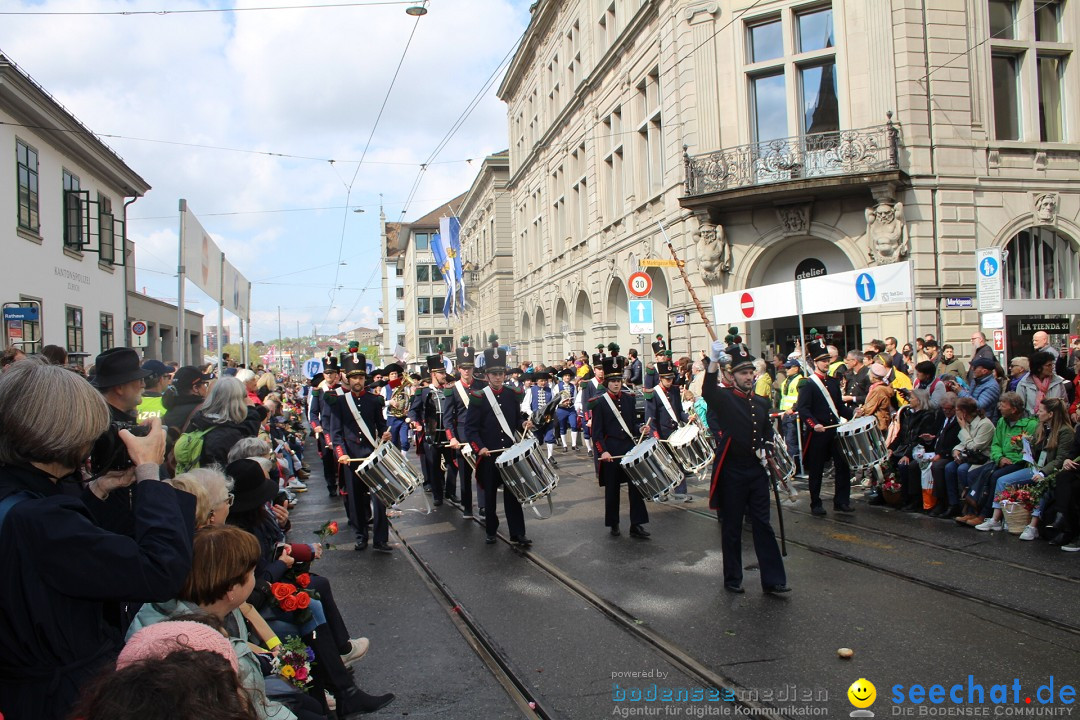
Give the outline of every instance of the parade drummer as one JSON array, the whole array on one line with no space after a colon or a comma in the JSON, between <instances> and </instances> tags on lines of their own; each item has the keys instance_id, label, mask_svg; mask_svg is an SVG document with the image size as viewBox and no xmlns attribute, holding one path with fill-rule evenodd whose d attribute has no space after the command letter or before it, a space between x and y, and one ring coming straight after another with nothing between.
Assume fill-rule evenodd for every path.
<instances>
[{"instance_id":1,"label":"parade drummer","mask_svg":"<svg viewBox=\"0 0 1080 720\"><path fill-rule=\"evenodd\" d=\"M579 411L579 425L584 428L583 435L585 447L595 458L597 454L591 449L591 443L593 436L591 424L591 398L605 392L604 383L605 374L602 356L598 354L593 356L593 374L579 383L577 404Z\"/></svg>"},{"instance_id":2,"label":"parade drummer","mask_svg":"<svg viewBox=\"0 0 1080 720\"><path fill-rule=\"evenodd\" d=\"M742 593L743 567L741 553L741 542L744 516L749 514L763 592L774 594L789 592L782 557L770 520L770 479L764 465L767 445L773 438L769 401L753 393L755 370L752 357L742 344L726 347L722 340L712 343L709 365L704 379L702 395L708 407L710 420L718 432L719 441L710 491L710 508L717 511L721 522L724 586L728 592ZM718 383L718 373L724 365L725 388Z\"/></svg>"},{"instance_id":3,"label":"parade drummer","mask_svg":"<svg viewBox=\"0 0 1080 720\"><path fill-rule=\"evenodd\" d=\"M797 409L800 418L810 430L804 439L803 456L805 468L809 476L809 487L811 498L811 513L816 516L826 515L820 496L824 466L829 457L833 460L835 481L833 505L835 511L854 512L850 502L850 469L839 446L836 426L853 416L854 408L843 404L839 381L827 374L830 360L829 348L819 339L806 344L806 356L813 359L814 371L799 387Z\"/></svg>"},{"instance_id":4,"label":"parade drummer","mask_svg":"<svg viewBox=\"0 0 1080 720\"><path fill-rule=\"evenodd\" d=\"M657 364L656 369L659 379L659 385L645 391L645 418L649 425L653 436L661 440L667 440L688 419L682 403L680 390L674 383L675 376L674 367L670 362L662 361ZM685 478L675 490L676 499L686 500L686 482Z\"/></svg>"},{"instance_id":5,"label":"parade drummer","mask_svg":"<svg viewBox=\"0 0 1080 720\"><path fill-rule=\"evenodd\" d=\"M573 382L575 375L575 371L569 367L562 370L560 374L561 378L555 389L560 399L560 403L556 411L556 421L557 433L563 440L563 450L566 451L570 446L577 452L578 446L579 416L576 409L578 390L577 385Z\"/></svg>"},{"instance_id":6,"label":"parade drummer","mask_svg":"<svg viewBox=\"0 0 1080 720\"><path fill-rule=\"evenodd\" d=\"M534 374L535 383L529 390L527 397L528 407L533 417L537 417L555 397L554 390L549 384L551 377L545 370ZM552 465L557 466L557 462L553 456L554 449L556 425L553 417L547 424L533 428L538 441L544 444L548 460Z\"/></svg>"},{"instance_id":7,"label":"parade drummer","mask_svg":"<svg viewBox=\"0 0 1080 720\"><path fill-rule=\"evenodd\" d=\"M617 356L603 357L604 382L607 390L590 398L592 417L592 434L598 456L598 479L605 492L605 526L609 527L611 536L620 536L619 524L620 516L620 487L627 484L630 510L630 536L638 538L648 538L651 534L642 526L649 522L648 512L642 495L626 474L621 464L614 456L622 456L630 452L638 442L641 431L636 419L635 399L633 394L622 390L622 367Z\"/></svg>"},{"instance_id":8,"label":"parade drummer","mask_svg":"<svg viewBox=\"0 0 1080 720\"><path fill-rule=\"evenodd\" d=\"M344 356L343 368L348 384L348 390L338 387L327 399L333 415L331 431L335 455L340 466L345 469L346 505L356 533L355 549L361 551L367 548L369 523L374 505L373 549L379 552L390 553L386 507L378 497L371 494L367 486L355 473L356 462L370 456L376 450L376 443L389 441L390 437L383 411L384 401L379 394L366 391L366 357L359 353Z\"/></svg>"},{"instance_id":9,"label":"parade drummer","mask_svg":"<svg viewBox=\"0 0 1080 720\"><path fill-rule=\"evenodd\" d=\"M519 408L525 393L504 384L506 376L505 354L496 347L484 350L484 361L488 386L469 393L470 401L465 422L465 435L477 457L476 473L484 490L486 539L486 544L495 544L499 522L496 509L497 490L502 481L495 463L497 456L493 451L503 451L518 442L517 433L527 433L532 425L525 419ZM533 543L525 534L524 514L521 504L509 488L504 488L503 504L511 542L523 548Z\"/></svg>"},{"instance_id":10,"label":"parade drummer","mask_svg":"<svg viewBox=\"0 0 1080 720\"><path fill-rule=\"evenodd\" d=\"M445 493L447 498L453 499L459 482L461 489L460 500L464 519L473 518L473 500L472 496L473 474L472 466L462 456L460 448L467 443L465 436L465 425L467 418L470 392L481 390L485 384L475 378L475 350L467 344L469 339L466 335L456 350L456 366L460 377L449 386L450 392L447 398L446 409L446 426L449 436L449 447L453 452L455 463L447 468ZM483 495L478 497L478 505L483 506Z\"/></svg>"},{"instance_id":11,"label":"parade drummer","mask_svg":"<svg viewBox=\"0 0 1080 720\"><path fill-rule=\"evenodd\" d=\"M323 361L324 365L323 380L317 388L318 392L313 394L311 413L311 420L315 433L322 437L321 457L329 495L334 498L339 494L339 490L344 488L344 472L337 464L331 434L334 418L328 398L340 385L341 376L338 358L330 355L330 349Z\"/></svg>"},{"instance_id":12,"label":"parade drummer","mask_svg":"<svg viewBox=\"0 0 1080 720\"><path fill-rule=\"evenodd\" d=\"M416 434L423 434L426 475L425 479L433 494L433 504L437 507L444 503L445 478L444 463L448 468L453 462L454 456L449 446L450 436L448 429L448 395L451 390L446 381L447 375L442 353L444 346L438 345L439 353L425 357L431 383L414 393L408 414Z\"/></svg>"}]
</instances>

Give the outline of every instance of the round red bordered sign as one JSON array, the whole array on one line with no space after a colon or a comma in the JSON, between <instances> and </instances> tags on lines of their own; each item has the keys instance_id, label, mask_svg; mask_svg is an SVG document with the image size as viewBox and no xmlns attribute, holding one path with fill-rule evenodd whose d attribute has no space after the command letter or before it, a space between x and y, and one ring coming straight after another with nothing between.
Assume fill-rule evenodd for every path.
<instances>
[{"instance_id":1,"label":"round red bordered sign","mask_svg":"<svg viewBox=\"0 0 1080 720\"><path fill-rule=\"evenodd\" d=\"M638 271L630 275L627 282L629 292L636 297L646 297L651 293L653 286L653 282L651 278L647 273Z\"/></svg>"},{"instance_id":2,"label":"round red bordered sign","mask_svg":"<svg viewBox=\"0 0 1080 720\"><path fill-rule=\"evenodd\" d=\"M748 319L753 317L755 308L754 297L748 292L744 292L740 298L740 305L742 314Z\"/></svg>"},{"instance_id":3,"label":"round red bordered sign","mask_svg":"<svg viewBox=\"0 0 1080 720\"><path fill-rule=\"evenodd\" d=\"M141 321L137 321L132 324L132 333L136 335L144 335L147 331L147 325Z\"/></svg>"}]
</instances>

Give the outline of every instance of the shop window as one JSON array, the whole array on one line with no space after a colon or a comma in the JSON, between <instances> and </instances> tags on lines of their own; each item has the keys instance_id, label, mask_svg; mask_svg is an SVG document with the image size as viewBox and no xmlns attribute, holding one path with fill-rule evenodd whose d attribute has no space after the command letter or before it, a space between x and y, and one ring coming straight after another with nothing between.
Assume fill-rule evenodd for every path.
<instances>
[{"instance_id":1,"label":"shop window","mask_svg":"<svg viewBox=\"0 0 1080 720\"><path fill-rule=\"evenodd\" d=\"M1072 240L1050 228L1036 227L1020 231L1006 246L1005 272L1006 298L1013 300L1080 298L1080 254Z\"/></svg>"}]
</instances>

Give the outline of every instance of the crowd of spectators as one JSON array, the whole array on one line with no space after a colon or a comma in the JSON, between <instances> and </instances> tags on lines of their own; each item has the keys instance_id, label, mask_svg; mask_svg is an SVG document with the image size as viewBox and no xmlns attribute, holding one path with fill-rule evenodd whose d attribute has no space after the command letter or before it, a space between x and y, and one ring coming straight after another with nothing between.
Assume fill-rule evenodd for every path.
<instances>
[{"instance_id":1,"label":"crowd of spectators","mask_svg":"<svg viewBox=\"0 0 1080 720\"><path fill-rule=\"evenodd\" d=\"M299 385L260 368L215 375L211 369L141 360L132 348L116 348L100 354L85 374L55 350L36 356L8 350L0 362L0 545L6 550L0 568L0 717L10 720L201 718L240 720L353 718L388 704L393 694L372 695L361 690L350 667L369 652L369 640L351 636L338 608L330 580L317 572L322 544L290 542L290 512L305 491L304 428ZM306 662L289 664L294 653Z\"/></svg>"}]
</instances>

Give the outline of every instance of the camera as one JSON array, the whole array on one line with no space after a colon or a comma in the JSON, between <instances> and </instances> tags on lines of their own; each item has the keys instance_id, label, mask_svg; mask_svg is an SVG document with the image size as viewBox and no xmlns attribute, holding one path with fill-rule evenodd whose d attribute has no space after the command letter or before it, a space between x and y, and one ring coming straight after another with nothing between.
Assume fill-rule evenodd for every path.
<instances>
[{"instance_id":1,"label":"camera","mask_svg":"<svg viewBox=\"0 0 1080 720\"><path fill-rule=\"evenodd\" d=\"M136 436L148 436L151 427L131 422L113 420L104 434L98 438L93 447L90 457L90 468L92 476L96 477L112 471L121 471L131 467L133 463L128 454L127 449L119 435L120 430L126 429Z\"/></svg>"}]
</instances>

